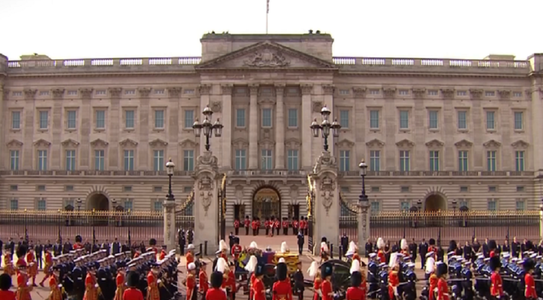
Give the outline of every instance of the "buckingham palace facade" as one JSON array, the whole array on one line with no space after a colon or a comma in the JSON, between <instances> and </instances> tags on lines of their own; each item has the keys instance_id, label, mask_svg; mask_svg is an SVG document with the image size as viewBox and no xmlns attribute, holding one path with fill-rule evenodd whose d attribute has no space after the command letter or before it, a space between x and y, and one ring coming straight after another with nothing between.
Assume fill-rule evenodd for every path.
<instances>
[{"instance_id":1,"label":"buckingham palace facade","mask_svg":"<svg viewBox=\"0 0 543 300\"><path fill-rule=\"evenodd\" d=\"M246 215L291 217L306 213L307 176L323 148L323 138L313 138L310 126L314 119L320 120L320 109L326 105L342 127L339 136L328 141L338 166L343 201L356 201L361 185L358 164L363 158L369 164L366 182L372 211L399 211L421 203L426 210L449 210L452 201L473 210L523 210L539 208L542 188L539 170L543 170L543 156L536 154L543 146L543 54L535 54L522 61L508 55L490 55L483 59L453 59L333 57L331 35L311 32L297 35L266 35L206 34L201 38L202 57L79 59L59 60L35 54L14 61L0 55L0 102L2 106L0 177L0 209L57 210L69 205L83 209L107 210L121 205L124 209L147 211L160 210L169 185L164 166L169 157L176 165L173 193L181 204L192 189L195 160L205 149L203 140L195 138L192 126L207 105L224 126L222 136L211 138L211 148L227 178L228 220Z\"/></svg>"}]
</instances>

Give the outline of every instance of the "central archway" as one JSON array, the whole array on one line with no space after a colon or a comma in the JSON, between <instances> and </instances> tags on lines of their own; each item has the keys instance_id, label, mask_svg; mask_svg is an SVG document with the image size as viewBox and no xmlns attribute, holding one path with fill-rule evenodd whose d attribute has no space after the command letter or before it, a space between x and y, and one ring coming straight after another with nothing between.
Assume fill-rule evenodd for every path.
<instances>
[{"instance_id":1,"label":"central archway","mask_svg":"<svg viewBox=\"0 0 543 300\"><path fill-rule=\"evenodd\" d=\"M87 200L88 205L87 206L89 210L104 211L108 211L109 209L109 200L106 195L105 195L101 193L96 193L91 195L90 195Z\"/></svg>"},{"instance_id":2,"label":"central archway","mask_svg":"<svg viewBox=\"0 0 543 300\"><path fill-rule=\"evenodd\" d=\"M253 196L252 205L252 217L256 217L262 220L270 217L281 218L281 201L279 192L275 189L271 187L262 187L255 192Z\"/></svg>"},{"instance_id":3,"label":"central archway","mask_svg":"<svg viewBox=\"0 0 543 300\"><path fill-rule=\"evenodd\" d=\"M424 207L425 212L430 212L445 211L447 208L446 202L445 197L439 194L430 194L425 200Z\"/></svg>"}]
</instances>

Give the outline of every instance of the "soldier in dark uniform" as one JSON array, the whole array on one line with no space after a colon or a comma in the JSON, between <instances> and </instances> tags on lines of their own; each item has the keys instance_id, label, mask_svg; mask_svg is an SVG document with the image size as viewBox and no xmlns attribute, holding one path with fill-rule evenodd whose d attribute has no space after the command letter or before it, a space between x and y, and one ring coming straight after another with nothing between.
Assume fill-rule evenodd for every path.
<instances>
[{"instance_id":1,"label":"soldier in dark uniform","mask_svg":"<svg viewBox=\"0 0 543 300\"><path fill-rule=\"evenodd\" d=\"M426 261L426 253L427 255L429 245L428 244L425 239L422 239L422 241L419 245L419 254L421 258L421 270L424 269Z\"/></svg>"},{"instance_id":2,"label":"soldier in dark uniform","mask_svg":"<svg viewBox=\"0 0 543 300\"><path fill-rule=\"evenodd\" d=\"M403 292L405 296L405 300L415 300L417 295L416 290L416 283L417 279L414 268L415 268L415 263L413 262L409 262L411 263L407 263L407 269L405 273L405 277L406 283L402 288Z\"/></svg>"},{"instance_id":3,"label":"soldier in dark uniform","mask_svg":"<svg viewBox=\"0 0 543 300\"><path fill-rule=\"evenodd\" d=\"M178 242L180 250L180 253L183 257L185 253L185 246L186 244L185 231L181 229L178 232Z\"/></svg>"},{"instance_id":4,"label":"soldier in dark uniform","mask_svg":"<svg viewBox=\"0 0 543 300\"><path fill-rule=\"evenodd\" d=\"M514 236L513 241L511 244L511 257L513 257L518 258L520 253L521 249L520 243L518 242L516 236L515 238Z\"/></svg>"},{"instance_id":5,"label":"soldier in dark uniform","mask_svg":"<svg viewBox=\"0 0 543 300\"><path fill-rule=\"evenodd\" d=\"M293 276L294 282L294 292L298 297L299 300L303 300L303 295L305 288L304 281L304 277L302 269L302 264L299 260L297 264L297 269Z\"/></svg>"},{"instance_id":6,"label":"soldier in dark uniform","mask_svg":"<svg viewBox=\"0 0 543 300\"><path fill-rule=\"evenodd\" d=\"M344 232L342 236L341 237L340 242L342 249L342 254L345 255L348 249L349 245L349 239L345 232Z\"/></svg>"},{"instance_id":7,"label":"soldier in dark uniform","mask_svg":"<svg viewBox=\"0 0 543 300\"><path fill-rule=\"evenodd\" d=\"M304 243L305 237L301 229L298 233L297 238L297 242L299 254L302 255Z\"/></svg>"},{"instance_id":8,"label":"soldier in dark uniform","mask_svg":"<svg viewBox=\"0 0 543 300\"><path fill-rule=\"evenodd\" d=\"M386 263L382 263L378 266L382 269L381 270L379 274L380 286L380 298L378 299L385 300L392 300L389 298L388 285L388 266Z\"/></svg>"},{"instance_id":9,"label":"soldier in dark uniform","mask_svg":"<svg viewBox=\"0 0 543 300\"><path fill-rule=\"evenodd\" d=\"M379 265L377 261L377 257L376 253L369 253L368 272L367 276L368 280L369 286L368 294L368 298L373 299L377 299L378 297L377 291L379 290Z\"/></svg>"}]
</instances>

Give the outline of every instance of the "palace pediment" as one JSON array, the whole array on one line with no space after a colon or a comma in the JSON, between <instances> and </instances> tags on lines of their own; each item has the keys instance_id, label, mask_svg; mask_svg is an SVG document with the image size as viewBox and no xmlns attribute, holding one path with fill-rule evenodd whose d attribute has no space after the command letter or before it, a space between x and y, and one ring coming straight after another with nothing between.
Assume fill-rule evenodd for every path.
<instances>
[{"instance_id":1,"label":"palace pediment","mask_svg":"<svg viewBox=\"0 0 543 300\"><path fill-rule=\"evenodd\" d=\"M255 44L249 46L205 62L199 64L196 69L201 71L210 70L235 69L253 69L257 70L262 69L309 69L332 70L337 70L336 64L279 44L267 41Z\"/></svg>"}]
</instances>

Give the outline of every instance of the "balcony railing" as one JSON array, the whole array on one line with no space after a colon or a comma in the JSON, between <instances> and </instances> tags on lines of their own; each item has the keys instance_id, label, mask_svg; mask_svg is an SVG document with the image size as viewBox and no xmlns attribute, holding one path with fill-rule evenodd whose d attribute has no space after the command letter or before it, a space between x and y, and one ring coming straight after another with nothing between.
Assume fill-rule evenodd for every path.
<instances>
[{"instance_id":1,"label":"balcony railing","mask_svg":"<svg viewBox=\"0 0 543 300\"><path fill-rule=\"evenodd\" d=\"M105 176L103 177L112 176L144 176L149 177L160 176L167 177L167 171L147 171L141 170L133 171L105 170L107 171L87 170L76 170L72 171L60 170L50 170L46 171L32 170L18 170L16 171L7 170L3 171L0 171L0 176ZM173 176L183 176L190 177L193 172L191 171L175 171Z\"/></svg>"},{"instance_id":2,"label":"balcony railing","mask_svg":"<svg viewBox=\"0 0 543 300\"><path fill-rule=\"evenodd\" d=\"M467 171L465 172L457 171L387 171L368 171L367 174L368 177L434 177L516 177L535 176L533 171L497 171L493 172L483 171ZM356 177L360 176L360 171L347 171L345 172L339 172L341 176L348 177Z\"/></svg>"}]
</instances>

